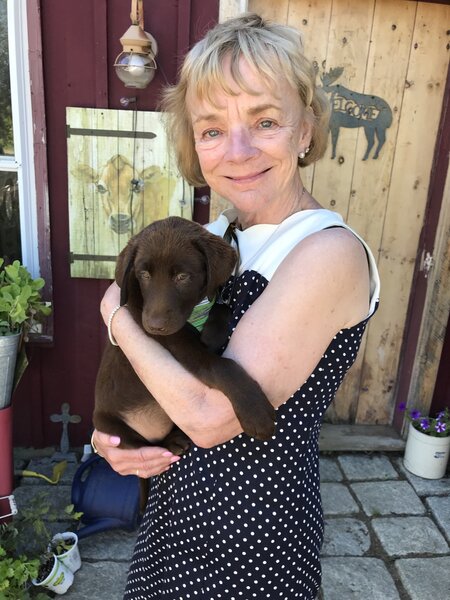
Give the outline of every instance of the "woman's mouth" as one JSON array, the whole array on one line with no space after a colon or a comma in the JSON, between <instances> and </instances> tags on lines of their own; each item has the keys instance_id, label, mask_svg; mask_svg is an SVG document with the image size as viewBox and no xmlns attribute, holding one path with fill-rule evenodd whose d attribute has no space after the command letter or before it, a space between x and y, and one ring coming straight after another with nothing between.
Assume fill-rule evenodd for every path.
<instances>
[{"instance_id":1,"label":"woman's mouth","mask_svg":"<svg viewBox=\"0 0 450 600\"><path fill-rule=\"evenodd\" d=\"M236 183L247 183L255 181L266 173L270 170L270 167L267 169L253 173L237 176L226 176L226 178Z\"/></svg>"}]
</instances>

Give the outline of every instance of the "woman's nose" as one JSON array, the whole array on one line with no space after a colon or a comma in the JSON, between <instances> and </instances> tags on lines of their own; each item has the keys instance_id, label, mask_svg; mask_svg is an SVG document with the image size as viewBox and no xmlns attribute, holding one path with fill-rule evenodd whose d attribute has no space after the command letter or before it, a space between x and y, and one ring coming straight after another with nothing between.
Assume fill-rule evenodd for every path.
<instances>
[{"instance_id":1,"label":"woman's nose","mask_svg":"<svg viewBox=\"0 0 450 600\"><path fill-rule=\"evenodd\" d=\"M256 155L258 151L255 145L250 132L245 128L239 128L230 130L228 139L227 158L234 161L243 161Z\"/></svg>"}]
</instances>

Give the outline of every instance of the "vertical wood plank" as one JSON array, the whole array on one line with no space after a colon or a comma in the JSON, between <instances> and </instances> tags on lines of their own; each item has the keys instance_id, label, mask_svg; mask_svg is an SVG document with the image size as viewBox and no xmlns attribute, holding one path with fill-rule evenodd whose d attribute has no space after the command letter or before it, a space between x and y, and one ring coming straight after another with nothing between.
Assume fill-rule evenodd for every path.
<instances>
[{"instance_id":1,"label":"vertical wood plank","mask_svg":"<svg viewBox=\"0 0 450 600\"><path fill-rule=\"evenodd\" d=\"M219 22L222 22L230 18L232 18L248 10L248 0L220 0L219 13Z\"/></svg>"},{"instance_id":2,"label":"vertical wood plank","mask_svg":"<svg viewBox=\"0 0 450 600\"><path fill-rule=\"evenodd\" d=\"M333 68L343 67L343 72L336 83L343 85L351 90L358 91L363 90L366 67L370 44L370 35L372 24L374 1L362 2L356 2L352 0L334 0L332 6L327 53L322 64L321 74ZM358 128L341 128L337 145L337 154L335 159L331 159L331 147L323 160L317 163L315 170L313 192L325 208L330 208L347 217L351 191L351 185L356 154L356 149L358 134Z\"/></svg>"},{"instance_id":3,"label":"vertical wood plank","mask_svg":"<svg viewBox=\"0 0 450 600\"><path fill-rule=\"evenodd\" d=\"M248 9L250 12L254 12L260 15L264 18L271 20L278 23L287 23L289 10L290 0L279 0L276 2L268 2L265 0L249 0L248 5Z\"/></svg>"},{"instance_id":4,"label":"vertical wood plank","mask_svg":"<svg viewBox=\"0 0 450 600\"><path fill-rule=\"evenodd\" d=\"M324 61L327 55L328 42L329 38L329 30L333 0L313 0L306 2L303 0L290 0L288 14L288 24L300 30L303 38L304 52L305 56L313 63L317 70L317 79L325 65ZM313 191L314 187L314 177L316 165L314 164L301 169L301 175L302 181L306 188ZM320 80L316 83L320 86ZM320 198L317 199L321 202Z\"/></svg>"},{"instance_id":5,"label":"vertical wood plank","mask_svg":"<svg viewBox=\"0 0 450 600\"><path fill-rule=\"evenodd\" d=\"M358 134L347 219L348 224L363 237L375 254L380 246L398 130L400 116L414 24L416 5L410 2L392 2L388 0L377 0L372 25L371 40L363 91L368 96L375 95L386 101L392 112L393 118L392 124L385 130L386 140L377 159L372 158L378 143L376 139L372 151L367 160L362 160L365 154L368 142L362 128L358 129ZM361 393L362 375L365 364L365 349L368 344L376 347L380 346L380 340L371 336L371 324L363 338L357 360L344 380L332 409L328 414L329 420L346 421L354 421L358 407L358 403L365 395L371 396L372 390L368 387ZM395 54L396 60L390 60Z\"/></svg>"}]
</instances>

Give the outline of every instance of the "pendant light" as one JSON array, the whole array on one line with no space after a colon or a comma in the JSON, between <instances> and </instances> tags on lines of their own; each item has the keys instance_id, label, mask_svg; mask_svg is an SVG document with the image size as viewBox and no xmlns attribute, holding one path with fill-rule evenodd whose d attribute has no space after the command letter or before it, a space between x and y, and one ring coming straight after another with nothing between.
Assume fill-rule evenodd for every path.
<instances>
[{"instance_id":1,"label":"pendant light","mask_svg":"<svg viewBox=\"0 0 450 600\"><path fill-rule=\"evenodd\" d=\"M127 88L144 89L153 79L157 68L155 59L158 50L157 43L154 37L144 30L143 0L132 0L130 18L132 24L120 39L122 46L122 51L117 57L114 64L115 70L117 75Z\"/></svg>"}]
</instances>

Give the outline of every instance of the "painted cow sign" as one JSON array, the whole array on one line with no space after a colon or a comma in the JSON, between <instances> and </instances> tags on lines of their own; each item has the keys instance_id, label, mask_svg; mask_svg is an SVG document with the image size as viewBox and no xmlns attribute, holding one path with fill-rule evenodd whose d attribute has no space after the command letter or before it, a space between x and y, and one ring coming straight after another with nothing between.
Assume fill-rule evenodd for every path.
<instances>
[{"instance_id":1,"label":"painted cow sign","mask_svg":"<svg viewBox=\"0 0 450 600\"><path fill-rule=\"evenodd\" d=\"M121 154L114 155L97 171L87 164L78 164L70 173L85 184L93 184L98 193L108 226L116 234L135 233L144 226L144 219L149 219L150 215L154 217L166 216L167 208L163 206L164 214L160 215L153 215L161 206L162 202L160 196L166 195L169 187L169 197L175 186L176 180L170 177L160 166L154 165L147 167L140 172L136 172L129 160Z\"/></svg>"},{"instance_id":2,"label":"painted cow sign","mask_svg":"<svg viewBox=\"0 0 450 600\"><path fill-rule=\"evenodd\" d=\"M377 146L372 158L377 159L380 151L386 140L386 131L392 123L392 113L391 109L385 100L377 96L355 92L339 84L332 85L343 73L343 67L333 68L321 76L324 91L330 95L331 109L330 127L332 143L332 159L336 158L336 149L340 128L363 128L367 139L367 149L362 160L367 160L377 138Z\"/></svg>"}]
</instances>

